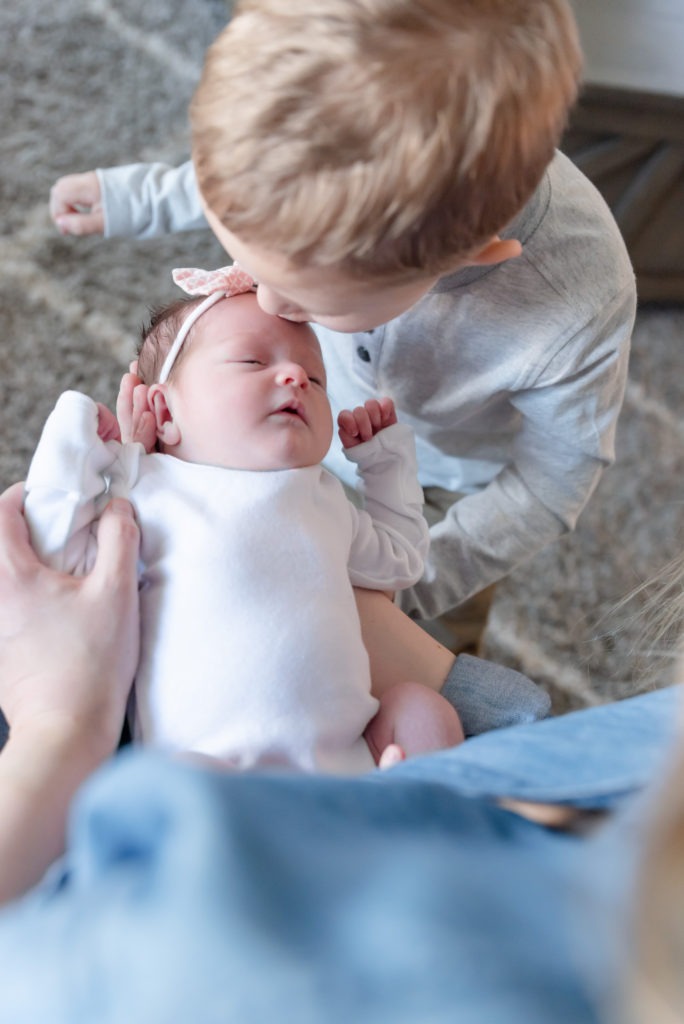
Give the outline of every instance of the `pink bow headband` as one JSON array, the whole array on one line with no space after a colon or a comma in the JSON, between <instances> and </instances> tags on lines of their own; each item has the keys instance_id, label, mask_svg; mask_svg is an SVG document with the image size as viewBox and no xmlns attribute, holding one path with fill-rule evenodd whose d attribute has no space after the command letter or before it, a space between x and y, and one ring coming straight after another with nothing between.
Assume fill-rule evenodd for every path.
<instances>
[{"instance_id":1,"label":"pink bow headband","mask_svg":"<svg viewBox=\"0 0 684 1024\"><path fill-rule=\"evenodd\" d=\"M164 383L167 379L182 347L192 327L203 313L221 299L256 290L256 282L240 267L235 263L229 266L212 271L208 271L196 268L180 268L172 270L172 276L175 283L190 295L202 295L206 296L203 302L196 306L186 318L177 334L165 359L159 377L159 382Z\"/></svg>"}]
</instances>

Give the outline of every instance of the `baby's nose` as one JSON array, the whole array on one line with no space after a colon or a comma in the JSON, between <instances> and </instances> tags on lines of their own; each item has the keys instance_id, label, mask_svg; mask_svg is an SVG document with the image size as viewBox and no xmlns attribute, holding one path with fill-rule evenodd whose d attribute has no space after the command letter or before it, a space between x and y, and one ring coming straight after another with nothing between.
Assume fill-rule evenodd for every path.
<instances>
[{"instance_id":1,"label":"baby's nose","mask_svg":"<svg viewBox=\"0 0 684 1024\"><path fill-rule=\"evenodd\" d=\"M308 374L299 364L293 363L287 363L280 367L277 378L279 384L286 385L295 385L299 387L306 387L309 382Z\"/></svg>"}]
</instances>

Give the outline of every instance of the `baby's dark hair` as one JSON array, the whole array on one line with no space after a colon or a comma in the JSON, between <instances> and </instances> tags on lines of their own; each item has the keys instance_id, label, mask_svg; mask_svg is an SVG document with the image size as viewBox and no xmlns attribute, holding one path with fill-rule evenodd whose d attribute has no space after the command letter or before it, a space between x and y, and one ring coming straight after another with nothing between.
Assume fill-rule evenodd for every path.
<instances>
[{"instance_id":1,"label":"baby's dark hair","mask_svg":"<svg viewBox=\"0 0 684 1024\"><path fill-rule=\"evenodd\" d=\"M184 297L167 304L150 308L150 321L142 326L137 355L138 359L138 376L148 386L158 381L164 361L183 323L192 310L204 300L205 296ZM184 358L193 334L194 324L170 372L169 379L176 373Z\"/></svg>"}]
</instances>

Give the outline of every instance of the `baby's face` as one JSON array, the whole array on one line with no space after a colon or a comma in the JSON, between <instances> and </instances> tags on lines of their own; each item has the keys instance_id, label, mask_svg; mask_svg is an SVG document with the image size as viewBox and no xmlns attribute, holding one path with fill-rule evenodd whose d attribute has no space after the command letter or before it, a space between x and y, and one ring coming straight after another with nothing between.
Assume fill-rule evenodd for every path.
<instances>
[{"instance_id":1,"label":"baby's face","mask_svg":"<svg viewBox=\"0 0 684 1024\"><path fill-rule=\"evenodd\" d=\"M180 440L174 445L165 445L165 450L186 461L240 469L269 470L299 468L319 463L329 448L333 431L332 414L327 396L325 371L318 341L308 324L287 322L262 311L253 292L221 300L204 312L191 332L190 347L172 380L165 385L166 399Z\"/></svg>"}]
</instances>

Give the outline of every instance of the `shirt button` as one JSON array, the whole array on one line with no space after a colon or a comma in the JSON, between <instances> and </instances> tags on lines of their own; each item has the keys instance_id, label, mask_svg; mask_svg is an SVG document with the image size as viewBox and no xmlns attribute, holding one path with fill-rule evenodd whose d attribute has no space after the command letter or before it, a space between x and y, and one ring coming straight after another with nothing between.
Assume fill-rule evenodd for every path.
<instances>
[{"instance_id":1,"label":"shirt button","mask_svg":"<svg viewBox=\"0 0 684 1024\"><path fill-rule=\"evenodd\" d=\"M371 362L371 356L369 351L363 345L357 346L357 356L363 361L367 363Z\"/></svg>"}]
</instances>

